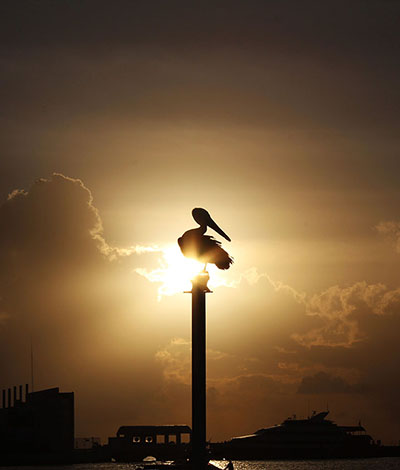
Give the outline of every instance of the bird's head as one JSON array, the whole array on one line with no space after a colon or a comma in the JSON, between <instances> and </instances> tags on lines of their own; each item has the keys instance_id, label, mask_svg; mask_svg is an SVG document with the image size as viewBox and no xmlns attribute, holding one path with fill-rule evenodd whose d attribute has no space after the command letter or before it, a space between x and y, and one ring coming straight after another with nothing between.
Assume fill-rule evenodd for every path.
<instances>
[{"instance_id":1,"label":"bird's head","mask_svg":"<svg viewBox=\"0 0 400 470\"><path fill-rule=\"evenodd\" d=\"M194 208L192 211L192 215L195 221L202 227L207 227L207 226L211 228L223 237L228 241L232 241L229 237L213 220L210 215L208 211L202 208Z\"/></svg>"}]
</instances>

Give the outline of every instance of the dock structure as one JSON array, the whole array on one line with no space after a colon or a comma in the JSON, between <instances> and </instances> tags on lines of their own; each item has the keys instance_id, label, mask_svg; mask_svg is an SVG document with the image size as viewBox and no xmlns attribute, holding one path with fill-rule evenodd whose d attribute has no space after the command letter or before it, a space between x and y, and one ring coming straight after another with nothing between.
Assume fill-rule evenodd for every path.
<instances>
[{"instance_id":1,"label":"dock structure","mask_svg":"<svg viewBox=\"0 0 400 470\"><path fill-rule=\"evenodd\" d=\"M151 456L161 460L174 460L178 459L183 460L188 457L192 432L190 427L186 425L136 425L132 426L121 426L118 430L115 437L108 438L108 445L110 456L118 462L124 462L141 461L146 457Z\"/></svg>"}]
</instances>

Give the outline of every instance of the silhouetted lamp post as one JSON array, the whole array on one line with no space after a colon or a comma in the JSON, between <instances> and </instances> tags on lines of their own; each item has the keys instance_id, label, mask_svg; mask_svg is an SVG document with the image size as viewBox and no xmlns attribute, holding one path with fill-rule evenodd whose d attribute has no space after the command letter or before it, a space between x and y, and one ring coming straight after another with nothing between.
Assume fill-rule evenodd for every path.
<instances>
[{"instance_id":1,"label":"silhouetted lamp post","mask_svg":"<svg viewBox=\"0 0 400 470\"><path fill-rule=\"evenodd\" d=\"M206 294L211 292L207 285L210 276L206 270L207 263L215 264L220 269L228 269L233 261L227 252L222 249L220 242L205 234L208 226L229 241L230 239L214 221L206 210L201 208L195 208L192 212L193 219L199 224L199 228L188 230L177 240L182 252L186 257L193 258L205 263L204 270L192 280L192 324L192 436L191 443L192 447L191 464L193 470L205 470L208 462L206 447Z\"/></svg>"}]
</instances>

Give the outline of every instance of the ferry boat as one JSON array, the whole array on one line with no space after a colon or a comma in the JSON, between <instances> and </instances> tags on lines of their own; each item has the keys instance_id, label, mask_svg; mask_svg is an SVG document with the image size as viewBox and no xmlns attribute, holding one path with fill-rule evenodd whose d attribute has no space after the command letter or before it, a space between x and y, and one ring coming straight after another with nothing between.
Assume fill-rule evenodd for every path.
<instances>
[{"instance_id":1,"label":"ferry boat","mask_svg":"<svg viewBox=\"0 0 400 470\"><path fill-rule=\"evenodd\" d=\"M211 445L212 454L214 458L224 457L237 460L276 459L360 457L375 456L377 447L360 422L357 426L340 426L327 419L328 411L316 413L306 419L298 419L294 416L285 420L281 424L266 428L260 429L253 434L235 437L228 441Z\"/></svg>"}]
</instances>

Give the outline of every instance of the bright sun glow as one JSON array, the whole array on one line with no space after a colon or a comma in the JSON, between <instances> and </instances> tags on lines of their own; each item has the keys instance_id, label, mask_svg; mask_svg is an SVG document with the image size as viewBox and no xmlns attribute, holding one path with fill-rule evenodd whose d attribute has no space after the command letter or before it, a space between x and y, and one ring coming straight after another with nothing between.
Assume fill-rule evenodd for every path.
<instances>
[{"instance_id":1,"label":"bright sun glow","mask_svg":"<svg viewBox=\"0 0 400 470\"><path fill-rule=\"evenodd\" d=\"M197 274L203 270L204 264L192 259L185 258L177 245L170 245L160 249L159 267L152 270L148 270L144 268L137 268L135 271L150 281L161 284L158 290L158 295L159 301L164 295L169 296L191 290L191 280ZM213 288L223 285L233 287L230 283L223 279L214 265L208 265L207 270L210 274L210 278L209 286Z\"/></svg>"}]
</instances>

